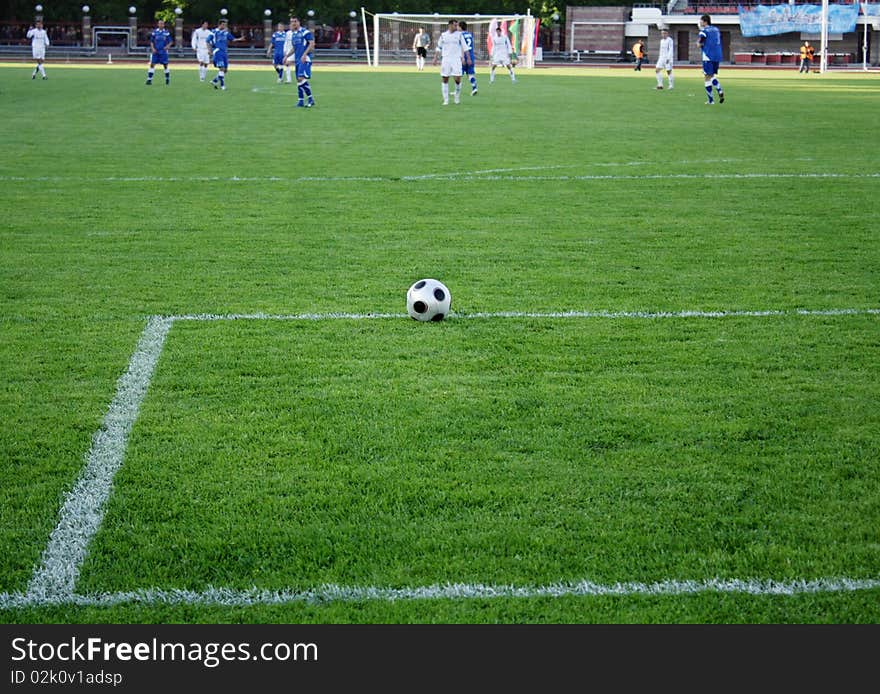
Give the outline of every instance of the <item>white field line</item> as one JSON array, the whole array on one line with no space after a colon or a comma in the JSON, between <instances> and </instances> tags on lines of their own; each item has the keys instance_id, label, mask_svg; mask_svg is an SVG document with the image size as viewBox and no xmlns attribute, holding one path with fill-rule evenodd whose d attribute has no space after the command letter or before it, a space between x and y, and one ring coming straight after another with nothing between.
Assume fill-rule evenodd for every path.
<instances>
[{"instance_id":1,"label":"white field line","mask_svg":"<svg viewBox=\"0 0 880 694\"><path fill-rule=\"evenodd\" d=\"M598 584L587 581L539 587L488 586L481 584L457 584L411 588L349 587L329 586L307 591L240 591L218 588L200 592L152 589L140 591L86 595L75 594L75 586L91 540L103 521L104 508L112 489L113 479L124 460L128 439L173 322L177 321L262 320L309 320L406 318L406 314L372 313L310 313L283 315L256 313L252 314L192 314L150 317L124 374L119 379L116 392L101 427L93 438L84 471L64 500L57 523L25 593L0 593L0 608L54 604L110 605L124 602L245 604L374 599L385 600L460 597L527 597L581 595L672 594L713 591L776 594L862 590L880 587L880 581L872 579L824 578L811 581L778 582L753 580L667 581L651 584L636 583ZM843 309L807 310L636 312L510 312L463 314L461 318L559 318L636 319L880 315L880 309Z\"/></svg>"},{"instance_id":2,"label":"white field line","mask_svg":"<svg viewBox=\"0 0 880 694\"><path fill-rule=\"evenodd\" d=\"M397 588L369 586L353 587L330 584L307 590L278 590L211 588L201 591L152 589L106 593L39 596L19 593L0 593L0 609L31 607L61 604L104 607L122 604L169 605L214 605L235 606L377 601L387 602L417 600L514 598L539 598L654 595L689 595L702 593L741 594L760 596L789 596L803 594L850 592L880 589L880 579L825 578L782 581L750 579L715 579L701 581L685 580L667 580L653 583L631 582L603 584L590 581L562 582L541 586L453 583Z\"/></svg>"},{"instance_id":3,"label":"white field line","mask_svg":"<svg viewBox=\"0 0 880 694\"><path fill-rule=\"evenodd\" d=\"M127 176L86 177L66 176L0 176L0 182L21 183L60 182L83 183L139 183L144 182L173 183L184 182L189 183L212 182L235 183L269 183L278 182L293 183L316 182L411 182L445 180L450 181L556 181L634 181L677 180L812 179L880 179L880 173L812 172L667 173L649 174L603 174L517 175L513 173L485 172L451 172L430 174L391 176L309 176L293 177L271 176Z\"/></svg>"},{"instance_id":4,"label":"white field line","mask_svg":"<svg viewBox=\"0 0 880 694\"><path fill-rule=\"evenodd\" d=\"M42 562L36 569L27 588L28 597L37 600L49 600L68 597L72 594L91 540L102 523L105 503L112 489L113 478L123 461L129 435L148 387L172 320L160 317L150 317L126 371L118 380L116 393L105 416L101 427L94 436L85 467L62 506L57 525L51 534L42 556Z\"/></svg>"},{"instance_id":5,"label":"white field line","mask_svg":"<svg viewBox=\"0 0 880 694\"><path fill-rule=\"evenodd\" d=\"M544 312L490 312L462 313L450 312L447 320L507 318L570 319L670 319L748 317L880 315L880 308L857 309L853 308L836 309L749 310L719 311L633 312L588 311ZM400 313L316 313L282 314L254 313L252 314L186 314L168 317L170 320L191 321L262 320L318 321L340 319L355 320L388 319L408 318L408 314Z\"/></svg>"}]
</instances>

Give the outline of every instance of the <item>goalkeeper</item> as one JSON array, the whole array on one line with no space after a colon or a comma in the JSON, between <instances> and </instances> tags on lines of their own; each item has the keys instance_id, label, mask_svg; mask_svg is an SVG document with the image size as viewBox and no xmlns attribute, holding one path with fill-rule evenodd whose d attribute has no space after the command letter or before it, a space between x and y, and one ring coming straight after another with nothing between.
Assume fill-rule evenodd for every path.
<instances>
[{"instance_id":1,"label":"goalkeeper","mask_svg":"<svg viewBox=\"0 0 880 694\"><path fill-rule=\"evenodd\" d=\"M495 33L491 36L492 40L490 77L490 84L494 82L496 67L501 66L505 67L508 71L512 82L516 82L516 77L511 56L514 51L508 35L503 30L501 24L496 24Z\"/></svg>"}]
</instances>

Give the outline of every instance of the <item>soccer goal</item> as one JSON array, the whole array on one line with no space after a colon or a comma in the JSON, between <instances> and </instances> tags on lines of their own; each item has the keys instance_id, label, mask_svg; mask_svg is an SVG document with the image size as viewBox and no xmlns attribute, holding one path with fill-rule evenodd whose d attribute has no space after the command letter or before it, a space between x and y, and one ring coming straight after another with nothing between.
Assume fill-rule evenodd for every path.
<instances>
[{"instance_id":1,"label":"soccer goal","mask_svg":"<svg viewBox=\"0 0 880 694\"><path fill-rule=\"evenodd\" d=\"M491 38L498 23L507 31L517 56L518 66L532 68L534 64L537 41L538 25L536 18L529 13L524 15L518 14L481 15L477 14L424 14L370 13L362 8L362 16L368 47L372 44L372 61L368 50L367 62L374 67L387 63L413 59L413 40L420 26L431 39L428 53L432 56L441 32L446 30L449 19L463 20L467 22L467 30L474 34L475 60L488 60L491 48ZM368 27L368 18L372 18L372 27Z\"/></svg>"}]
</instances>

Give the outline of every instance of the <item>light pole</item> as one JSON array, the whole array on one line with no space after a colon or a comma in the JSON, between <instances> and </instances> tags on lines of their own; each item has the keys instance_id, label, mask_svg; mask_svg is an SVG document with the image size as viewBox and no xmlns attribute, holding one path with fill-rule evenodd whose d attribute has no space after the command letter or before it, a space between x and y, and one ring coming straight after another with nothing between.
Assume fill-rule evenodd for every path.
<instances>
[{"instance_id":1,"label":"light pole","mask_svg":"<svg viewBox=\"0 0 880 694\"><path fill-rule=\"evenodd\" d=\"M92 45L91 36L91 19L89 14L90 10L89 5L83 5L81 9L83 13L82 24L82 47L88 47Z\"/></svg>"},{"instance_id":2,"label":"light pole","mask_svg":"<svg viewBox=\"0 0 880 694\"><path fill-rule=\"evenodd\" d=\"M263 28L264 42L264 46L267 50L271 41L272 31L272 21L271 17L272 13L271 9L265 9L264 12Z\"/></svg>"},{"instance_id":3,"label":"light pole","mask_svg":"<svg viewBox=\"0 0 880 694\"><path fill-rule=\"evenodd\" d=\"M137 44L137 8L133 6L128 7L129 17L129 26L130 30L129 35L129 48L130 50L135 48Z\"/></svg>"},{"instance_id":4,"label":"light pole","mask_svg":"<svg viewBox=\"0 0 880 694\"><path fill-rule=\"evenodd\" d=\"M560 47L560 28L559 23L560 15L557 13L553 13L552 18L553 23L552 25L551 34L552 50L554 54L558 54Z\"/></svg>"},{"instance_id":5,"label":"light pole","mask_svg":"<svg viewBox=\"0 0 880 694\"><path fill-rule=\"evenodd\" d=\"M174 40L178 55L182 55L183 51L183 20L182 16L183 12L182 8L177 7L174 9L175 17L175 33Z\"/></svg>"},{"instance_id":6,"label":"light pole","mask_svg":"<svg viewBox=\"0 0 880 694\"><path fill-rule=\"evenodd\" d=\"M350 21L349 19L350 48L353 58L356 54L358 41L358 28L357 15L356 11L353 10L349 12Z\"/></svg>"}]
</instances>

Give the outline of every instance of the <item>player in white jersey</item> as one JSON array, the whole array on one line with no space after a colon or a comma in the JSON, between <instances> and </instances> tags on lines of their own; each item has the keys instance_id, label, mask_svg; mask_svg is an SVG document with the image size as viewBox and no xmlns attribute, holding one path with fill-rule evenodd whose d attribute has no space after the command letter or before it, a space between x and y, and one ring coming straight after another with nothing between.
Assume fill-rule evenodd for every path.
<instances>
[{"instance_id":1,"label":"player in white jersey","mask_svg":"<svg viewBox=\"0 0 880 694\"><path fill-rule=\"evenodd\" d=\"M665 70L668 81L668 87L670 90L674 88L673 65L674 60L673 51L673 41L667 29L661 29L661 38L655 71L657 83L656 90L663 90L663 73Z\"/></svg>"},{"instance_id":2,"label":"player in white jersey","mask_svg":"<svg viewBox=\"0 0 880 694\"><path fill-rule=\"evenodd\" d=\"M205 82L211 59L211 48L208 43L208 37L212 34L207 20L203 20L200 26L193 31L192 36L191 44L197 58L200 81Z\"/></svg>"},{"instance_id":3,"label":"player in white jersey","mask_svg":"<svg viewBox=\"0 0 880 694\"><path fill-rule=\"evenodd\" d=\"M286 32L284 46L284 55L290 57L284 61L285 77L286 83L292 83L292 71L291 64L295 59L293 55L293 37L294 31L292 27L292 22L293 18L291 17L289 21L288 28Z\"/></svg>"},{"instance_id":4,"label":"player in white jersey","mask_svg":"<svg viewBox=\"0 0 880 694\"><path fill-rule=\"evenodd\" d=\"M457 20L450 19L448 23L448 29L442 33L439 37L433 62L436 66L439 56L441 60L440 72L442 81L441 90L443 98L443 105L448 105L449 95L449 78L453 77L455 83L454 98L454 103L460 103L462 64L469 61L469 48L458 28Z\"/></svg>"},{"instance_id":5,"label":"player in white jersey","mask_svg":"<svg viewBox=\"0 0 880 694\"><path fill-rule=\"evenodd\" d=\"M511 53L513 53L513 48L509 37L507 33L503 31L501 24L497 24L494 34L491 35L492 41L490 77L490 84L494 82L496 67L501 66L505 67L509 72L512 82L516 82L515 74L511 59Z\"/></svg>"},{"instance_id":6,"label":"player in white jersey","mask_svg":"<svg viewBox=\"0 0 880 694\"><path fill-rule=\"evenodd\" d=\"M37 63L32 75L33 80L39 72L43 80L47 79L44 64L46 49L50 44L50 40L41 20L37 20L34 27L29 28L26 37L31 40L33 57Z\"/></svg>"}]
</instances>

